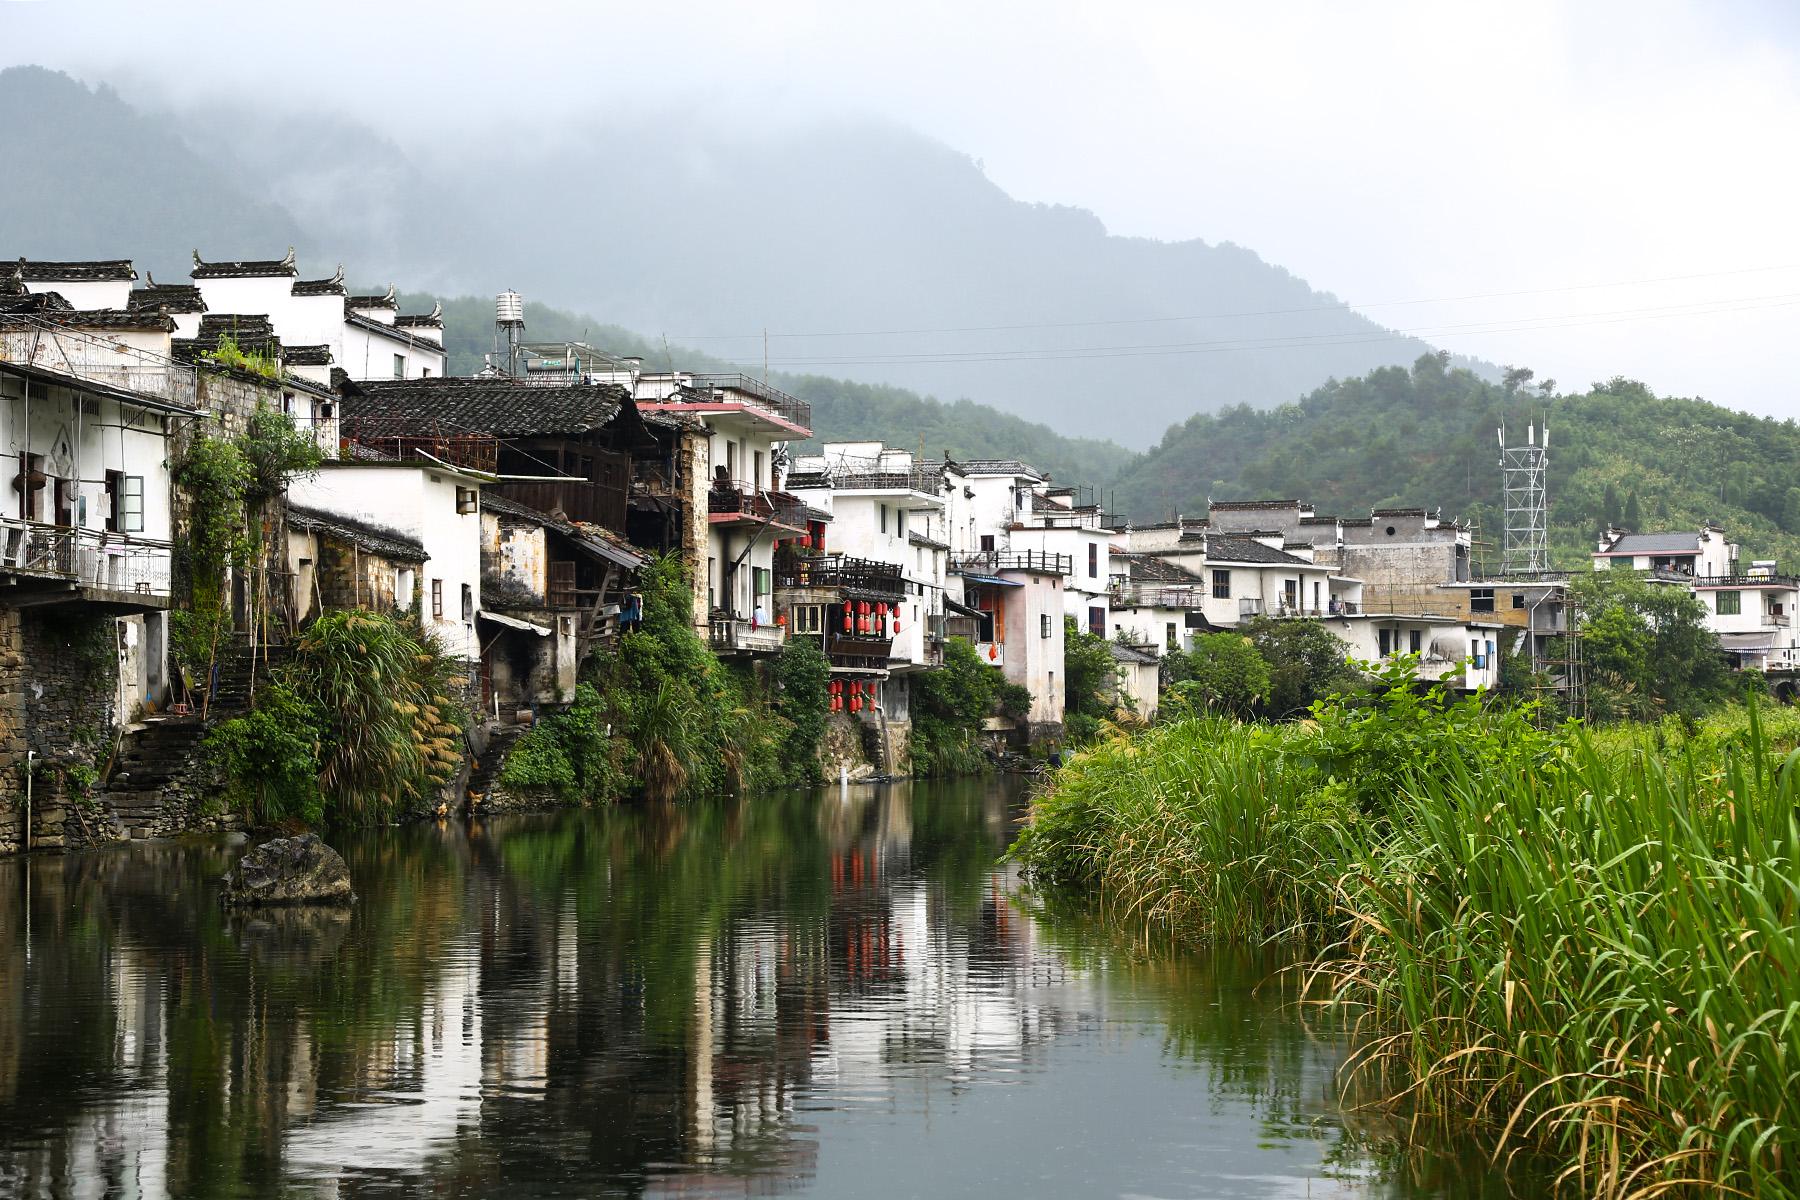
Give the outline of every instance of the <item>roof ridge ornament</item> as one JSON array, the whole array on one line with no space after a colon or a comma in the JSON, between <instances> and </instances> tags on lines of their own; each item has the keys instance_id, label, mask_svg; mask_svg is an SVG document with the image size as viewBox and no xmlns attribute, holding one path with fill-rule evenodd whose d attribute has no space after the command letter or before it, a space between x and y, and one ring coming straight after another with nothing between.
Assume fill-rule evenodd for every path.
<instances>
[{"instance_id":1,"label":"roof ridge ornament","mask_svg":"<svg viewBox=\"0 0 1800 1200\"><path fill-rule=\"evenodd\" d=\"M396 301L396 288L394 284L390 282L387 286L386 290L382 298L383 301L390 302Z\"/></svg>"},{"instance_id":2,"label":"roof ridge ornament","mask_svg":"<svg viewBox=\"0 0 1800 1200\"><path fill-rule=\"evenodd\" d=\"M336 269L329 282L336 285L343 286L345 275L345 269L341 262L336 265Z\"/></svg>"},{"instance_id":3,"label":"roof ridge ornament","mask_svg":"<svg viewBox=\"0 0 1800 1200\"><path fill-rule=\"evenodd\" d=\"M429 315L429 319L441 325L443 313L441 302L435 302Z\"/></svg>"},{"instance_id":4,"label":"roof ridge ornament","mask_svg":"<svg viewBox=\"0 0 1800 1200\"><path fill-rule=\"evenodd\" d=\"M280 265L287 268L297 270L295 258L295 248L290 245L285 255L280 261Z\"/></svg>"}]
</instances>

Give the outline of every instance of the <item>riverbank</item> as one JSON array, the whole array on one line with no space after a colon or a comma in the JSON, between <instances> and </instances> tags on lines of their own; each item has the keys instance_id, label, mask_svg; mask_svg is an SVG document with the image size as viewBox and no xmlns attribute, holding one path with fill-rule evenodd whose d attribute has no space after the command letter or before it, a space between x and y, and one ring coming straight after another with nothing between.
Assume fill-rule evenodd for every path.
<instances>
[{"instance_id":1,"label":"riverbank","mask_svg":"<svg viewBox=\"0 0 1800 1200\"><path fill-rule=\"evenodd\" d=\"M1040 884L1082 889L1113 913L1145 919L1192 943L1293 942L1313 949L1307 992L1357 1029L1360 1045L1339 1086L1374 1090L1406 1108L1415 1128L1476 1129L1499 1153L1530 1146L1564 1162L1568 1188L1585 1195L1622 1196L1688 1189L1793 1197L1800 1143L1791 1065L1800 1059L1800 930L1795 813L1800 718L1790 710L1731 710L1692 725L1538 732L1522 713L1392 691L1323 708L1311 723L1277 726L1192 719L1091 749L1056 774L1012 854Z\"/></svg>"}]
</instances>

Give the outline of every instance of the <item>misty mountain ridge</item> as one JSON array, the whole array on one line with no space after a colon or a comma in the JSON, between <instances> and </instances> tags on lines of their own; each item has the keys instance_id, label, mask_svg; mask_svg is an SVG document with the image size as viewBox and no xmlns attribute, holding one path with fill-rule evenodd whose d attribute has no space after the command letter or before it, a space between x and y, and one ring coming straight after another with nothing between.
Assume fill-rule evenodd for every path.
<instances>
[{"instance_id":1,"label":"misty mountain ridge","mask_svg":"<svg viewBox=\"0 0 1800 1200\"><path fill-rule=\"evenodd\" d=\"M507 287L760 370L766 328L771 368L974 398L1070 435L1107 437L1141 449L1189 415L1243 402L1261 408L1291 401L1325 380L1413 360L1429 346L1391 333L1238 245L1112 237L1090 211L1013 200L967 155L887 122L859 118L748 137L674 115L541 119L517 139L458 139L421 104L416 133L379 134L350 114L278 113L235 101L157 115L52 72L24 67L0 72L0 94L15 117L0 140L21 181L0 210L0 244L45 256L134 256L147 268L181 274L195 242L209 258L267 257L295 244L310 259L442 294L486 294ZM795 336L898 330L906 335Z\"/></svg>"}]
</instances>

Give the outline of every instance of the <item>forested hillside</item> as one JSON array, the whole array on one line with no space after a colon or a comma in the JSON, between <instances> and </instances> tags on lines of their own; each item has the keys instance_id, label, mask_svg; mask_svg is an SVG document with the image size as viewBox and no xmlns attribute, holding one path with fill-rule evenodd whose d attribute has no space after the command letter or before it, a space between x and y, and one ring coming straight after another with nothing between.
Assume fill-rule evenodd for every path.
<instances>
[{"instance_id":1,"label":"forested hillside","mask_svg":"<svg viewBox=\"0 0 1800 1200\"><path fill-rule=\"evenodd\" d=\"M1779 556L1789 567L1800 567L1800 433L1794 422L1751 416L1697 400L1657 396L1640 382L1617 378L1577 394L1547 395L1520 379L1496 385L1427 354L1410 369L1386 368L1364 377L1328 383L1295 404L1261 412L1243 406L1193 417L1169 430L1157 447L1125 469L1117 482L1121 508L1139 521L1180 513L1202 515L1208 495L1220 500L1283 497L1311 500L1323 511L1355 516L1373 506L1422 506L1479 521L1488 540L1499 545L1501 488L1496 431L1502 421L1520 436L1527 421L1550 422L1551 440L1549 483L1553 553L1560 564L1580 563L1597 531L1611 521L1638 528L1687 528L1707 519L1721 523L1743 544L1745 557Z\"/></svg>"},{"instance_id":2,"label":"forested hillside","mask_svg":"<svg viewBox=\"0 0 1800 1200\"><path fill-rule=\"evenodd\" d=\"M1119 445L1099 438L1067 438L1044 426L964 399L947 403L897 387L860 383L818 375L791 376L775 373L772 382L813 404L815 441L871 439L933 455L973 458L1018 456L1063 482L1099 485L1114 478L1136 456ZM657 341L583 316L527 302L527 333L529 340L579 339L612 353L642 357L651 369L674 367L690 370L734 370L738 368L698 351ZM479 370L493 347L493 301L483 298L442 298L451 373L466 374ZM404 294L403 311L424 311L435 301L429 294Z\"/></svg>"}]
</instances>

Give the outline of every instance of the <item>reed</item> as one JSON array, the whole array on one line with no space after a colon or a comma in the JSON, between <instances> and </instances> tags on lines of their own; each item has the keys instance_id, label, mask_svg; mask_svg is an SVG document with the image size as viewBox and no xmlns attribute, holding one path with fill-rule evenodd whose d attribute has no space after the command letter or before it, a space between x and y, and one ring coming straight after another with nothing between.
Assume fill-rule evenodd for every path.
<instances>
[{"instance_id":1,"label":"reed","mask_svg":"<svg viewBox=\"0 0 1800 1200\"><path fill-rule=\"evenodd\" d=\"M1401 772L1391 804L1373 814L1347 803L1318 746L1342 735L1319 727L1260 728L1196 721L1160 728L1135 741L1100 748L1061 771L1014 852L1035 879L1089 888L1113 911L1144 916L1191 940L1303 939L1318 946L1308 993L1354 1029L1356 1051L1342 1079L1347 1096L1376 1096L1424 1134L1481 1132L1499 1157L1519 1149L1553 1154L1568 1192L1611 1197L1711 1194L1800 1197L1800 823L1800 751L1777 752L1754 707L1725 722L1720 737L1696 728L1681 739L1560 732L1552 752L1439 754L1426 770ZM1463 720L1464 737L1495 736L1494 725Z\"/></svg>"}]
</instances>

